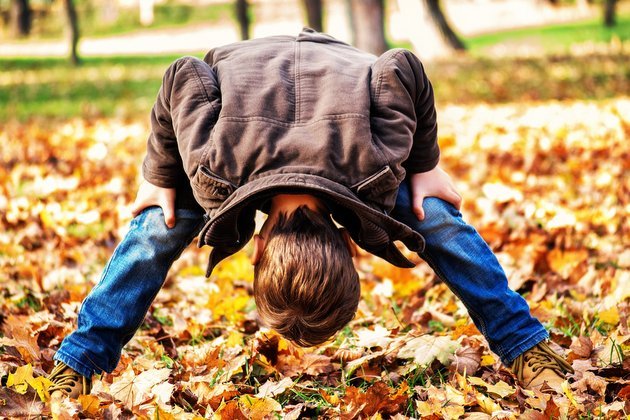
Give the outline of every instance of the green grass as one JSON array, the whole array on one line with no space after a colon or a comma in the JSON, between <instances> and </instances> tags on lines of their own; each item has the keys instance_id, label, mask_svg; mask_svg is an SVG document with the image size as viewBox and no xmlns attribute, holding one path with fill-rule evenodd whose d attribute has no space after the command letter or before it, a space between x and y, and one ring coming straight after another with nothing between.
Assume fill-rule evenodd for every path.
<instances>
[{"instance_id":1,"label":"green grass","mask_svg":"<svg viewBox=\"0 0 630 420\"><path fill-rule=\"evenodd\" d=\"M179 55L132 57L85 57L81 66L74 68L61 58L35 59L0 59L0 121L23 120L41 117L54 118L114 116L147 118L160 86L164 71ZM630 92L630 61L626 55L610 53L593 56L575 57L567 55L517 59L493 59L468 56L435 63L427 63L426 69L435 89L438 103L512 102L517 101L563 99L604 99ZM204 53L200 52L196 57L202 57Z\"/></svg>"},{"instance_id":2,"label":"green grass","mask_svg":"<svg viewBox=\"0 0 630 420\"><path fill-rule=\"evenodd\" d=\"M169 64L180 56L168 55L167 56L84 58L81 67L73 68L63 59L0 59L0 67L4 68L0 76L0 120L17 119L22 120L37 116L68 118L72 116L94 117L101 116L132 116L148 112L160 86L162 76Z\"/></svg>"},{"instance_id":3,"label":"green grass","mask_svg":"<svg viewBox=\"0 0 630 420\"><path fill-rule=\"evenodd\" d=\"M79 16L79 26L82 37L99 37L126 34L144 30L175 28L198 24L217 24L227 22L233 22L234 16L234 7L233 2L227 1L223 3L218 3L205 6L197 6L167 2L163 4L156 4L154 8L154 22L148 26L141 26L138 8L120 9L116 20L109 22L104 19L101 12L86 2L77 4L77 9ZM55 39L63 36L66 26L66 22L63 14L50 11L37 19L33 26L31 35L25 40L42 39Z\"/></svg>"},{"instance_id":4,"label":"green grass","mask_svg":"<svg viewBox=\"0 0 630 420\"><path fill-rule=\"evenodd\" d=\"M523 43L529 45L540 46L547 52L567 52L570 46L577 43L594 42L609 42L614 35L622 41L630 40L630 14L618 15L616 26L610 28L603 25L601 19L538 27L517 29L486 34L465 38L465 42L469 50L475 54L481 54L490 47L499 44L510 45Z\"/></svg>"}]
</instances>

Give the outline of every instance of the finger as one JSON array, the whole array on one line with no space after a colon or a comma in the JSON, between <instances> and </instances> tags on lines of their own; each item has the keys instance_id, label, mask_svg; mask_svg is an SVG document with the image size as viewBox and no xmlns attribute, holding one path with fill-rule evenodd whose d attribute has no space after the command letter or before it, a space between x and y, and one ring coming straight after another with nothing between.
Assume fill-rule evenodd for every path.
<instances>
[{"instance_id":1,"label":"finger","mask_svg":"<svg viewBox=\"0 0 630 420\"><path fill-rule=\"evenodd\" d=\"M461 195L454 190L452 190L453 200L453 204L459 211L461 208L462 203L462 199Z\"/></svg>"},{"instance_id":2,"label":"finger","mask_svg":"<svg viewBox=\"0 0 630 420\"><path fill-rule=\"evenodd\" d=\"M172 228L175 226L176 220L173 207L166 206L162 208L163 210L165 223L167 227Z\"/></svg>"},{"instance_id":3,"label":"finger","mask_svg":"<svg viewBox=\"0 0 630 420\"><path fill-rule=\"evenodd\" d=\"M459 210L461 208L461 204L462 200L460 195L456 192L453 190L449 190L445 192L445 196L441 198L450 203Z\"/></svg>"},{"instance_id":4,"label":"finger","mask_svg":"<svg viewBox=\"0 0 630 420\"><path fill-rule=\"evenodd\" d=\"M147 206L147 204L145 202L141 201L136 201L132 206L131 211L133 216L135 217L143 211Z\"/></svg>"},{"instance_id":5,"label":"finger","mask_svg":"<svg viewBox=\"0 0 630 420\"><path fill-rule=\"evenodd\" d=\"M176 222L175 211L173 202L169 200L164 200L161 205L163 212L164 216L164 220L167 227L172 228L175 226Z\"/></svg>"},{"instance_id":6,"label":"finger","mask_svg":"<svg viewBox=\"0 0 630 420\"><path fill-rule=\"evenodd\" d=\"M423 202L424 196L418 196L414 198L413 207L413 211L416 216L419 220L424 220L425 214L422 206Z\"/></svg>"}]
</instances>

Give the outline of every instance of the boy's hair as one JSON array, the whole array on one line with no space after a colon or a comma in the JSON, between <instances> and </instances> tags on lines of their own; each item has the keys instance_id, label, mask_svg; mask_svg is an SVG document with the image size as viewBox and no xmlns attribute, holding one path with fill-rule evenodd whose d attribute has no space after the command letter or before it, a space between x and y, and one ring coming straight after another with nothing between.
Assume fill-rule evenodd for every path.
<instances>
[{"instance_id":1,"label":"boy's hair","mask_svg":"<svg viewBox=\"0 0 630 420\"><path fill-rule=\"evenodd\" d=\"M301 206L288 215L282 213L266 238L266 245L259 262L255 265L254 284L254 295L260 317L266 325L300 346L312 346L324 342L354 318L360 296L360 286L358 276L344 238L329 216L310 209L306 206Z\"/></svg>"}]
</instances>

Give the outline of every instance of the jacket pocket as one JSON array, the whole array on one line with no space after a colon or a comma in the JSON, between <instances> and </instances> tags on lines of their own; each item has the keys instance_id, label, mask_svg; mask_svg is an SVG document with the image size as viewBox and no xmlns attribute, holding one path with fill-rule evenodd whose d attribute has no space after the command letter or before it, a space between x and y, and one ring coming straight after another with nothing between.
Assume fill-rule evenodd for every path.
<instances>
[{"instance_id":1,"label":"jacket pocket","mask_svg":"<svg viewBox=\"0 0 630 420\"><path fill-rule=\"evenodd\" d=\"M352 189L362 201L375 206L381 210L390 211L393 207L395 203L397 190L399 185L398 180L392 170L389 166L385 166L380 170L362 181L352 186Z\"/></svg>"},{"instance_id":2,"label":"jacket pocket","mask_svg":"<svg viewBox=\"0 0 630 420\"><path fill-rule=\"evenodd\" d=\"M234 184L212 172L207 166L200 165L191 183L193 188L193 192L199 203L206 209L213 209L217 208L235 191L236 187Z\"/></svg>"}]
</instances>

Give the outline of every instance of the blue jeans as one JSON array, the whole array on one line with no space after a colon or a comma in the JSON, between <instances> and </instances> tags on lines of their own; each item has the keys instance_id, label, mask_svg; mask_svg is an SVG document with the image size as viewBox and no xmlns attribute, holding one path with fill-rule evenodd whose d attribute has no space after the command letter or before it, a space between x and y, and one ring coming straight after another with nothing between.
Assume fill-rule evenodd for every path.
<instances>
[{"instance_id":1,"label":"blue jeans","mask_svg":"<svg viewBox=\"0 0 630 420\"><path fill-rule=\"evenodd\" d=\"M102 371L112 372L120 359L122 348L132 337L141 324L151 303L160 289L173 262L197 235L203 224L203 214L188 210L178 210L176 226L170 230L164 225L162 209L152 206L132 220L129 232L115 250L99 282L85 299L78 316L78 328L63 341L54 358L65 363L84 376L89 377ZM436 273L463 302L477 327L487 339L491 349L508 365L520 354L548 337L546 330L536 319L531 317L528 305L522 297L508 288L507 279L494 254L476 231L462 220L461 215L453 206L437 198L424 199L425 220L420 222L412 212L408 186L404 182L400 187L395 208L392 216L422 234L426 241L426 247L421 256L433 268Z\"/></svg>"},{"instance_id":2,"label":"blue jeans","mask_svg":"<svg viewBox=\"0 0 630 420\"><path fill-rule=\"evenodd\" d=\"M507 278L495 255L475 229L463 221L461 213L451 204L434 197L424 198L423 205L425 219L421 222L412 211L411 198L408 184L404 181L400 186L395 207L391 216L423 235L427 244L420 256L426 261L436 274L464 304L475 325L485 337L492 351L500 357L503 363L509 366L515 358L535 345L549 337L548 333L539 321L531 316L528 304L523 297L509 288Z\"/></svg>"}]
</instances>

